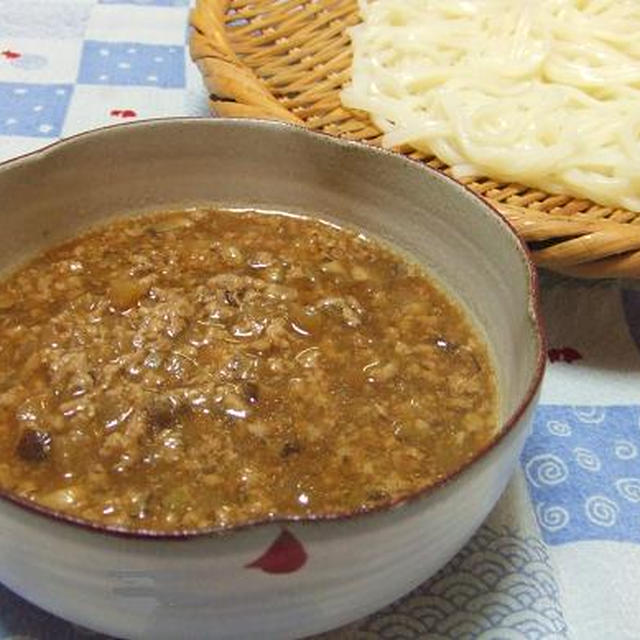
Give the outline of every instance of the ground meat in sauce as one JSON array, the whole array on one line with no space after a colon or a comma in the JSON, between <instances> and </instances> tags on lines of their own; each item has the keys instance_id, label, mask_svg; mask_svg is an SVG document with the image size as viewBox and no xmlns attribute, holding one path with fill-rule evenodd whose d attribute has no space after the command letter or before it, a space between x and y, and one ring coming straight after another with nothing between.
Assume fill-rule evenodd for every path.
<instances>
[{"instance_id":1,"label":"ground meat in sauce","mask_svg":"<svg viewBox=\"0 0 640 640\"><path fill-rule=\"evenodd\" d=\"M231 526L257 519L332 513L367 508L437 482L461 466L491 439L496 427L496 390L486 348L459 309L420 270L379 244L354 233L303 218L252 213L197 211L119 221L50 250L0 283L0 486L37 502L89 520L132 529L172 530Z\"/></svg>"}]
</instances>

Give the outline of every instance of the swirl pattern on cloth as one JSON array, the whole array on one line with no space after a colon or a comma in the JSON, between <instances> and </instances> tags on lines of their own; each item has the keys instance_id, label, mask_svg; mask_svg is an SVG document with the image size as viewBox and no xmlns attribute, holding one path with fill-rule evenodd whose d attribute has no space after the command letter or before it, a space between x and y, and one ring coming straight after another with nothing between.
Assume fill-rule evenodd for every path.
<instances>
[{"instance_id":1,"label":"swirl pattern on cloth","mask_svg":"<svg viewBox=\"0 0 640 640\"><path fill-rule=\"evenodd\" d=\"M560 544L583 540L611 540L640 543L640 406L574 407L548 405L539 407L535 417L533 431L526 444L521 460L538 523L545 541L550 544Z\"/></svg>"}]
</instances>

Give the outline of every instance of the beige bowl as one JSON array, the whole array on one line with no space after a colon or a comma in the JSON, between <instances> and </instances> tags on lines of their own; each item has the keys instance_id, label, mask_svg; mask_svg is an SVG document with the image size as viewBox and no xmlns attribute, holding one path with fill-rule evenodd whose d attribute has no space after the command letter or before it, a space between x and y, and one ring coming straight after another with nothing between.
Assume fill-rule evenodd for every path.
<instances>
[{"instance_id":1,"label":"beige bowl","mask_svg":"<svg viewBox=\"0 0 640 640\"><path fill-rule=\"evenodd\" d=\"M187 536L127 535L79 522L0 492L0 580L16 592L53 613L105 633L128 638L290 638L322 631L361 617L394 600L430 576L464 545L501 495L524 443L544 369L544 348L538 314L535 271L522 244L504 219L472 193L448 178L400 156L281 124L256 121L177 119L145 122L91 132L0 166L0 269L9 268L44 246L112 216L201 205L266 209L308 214L351 225L388 240L420 261L467 307L485 333L494 357L500 395L501 428L490 447L445 483L371 513L310 521L258 524L223 535L210 532ZM269 561L255 564L267 549Z\"/></svg>"}]
</instances>

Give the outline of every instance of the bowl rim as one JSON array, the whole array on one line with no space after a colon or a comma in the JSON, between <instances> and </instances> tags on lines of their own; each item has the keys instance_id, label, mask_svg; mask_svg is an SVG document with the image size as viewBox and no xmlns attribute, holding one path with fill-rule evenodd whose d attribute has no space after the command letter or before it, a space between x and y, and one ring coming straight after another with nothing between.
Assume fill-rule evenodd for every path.
<instances>
[{"instance_id":1,"label":"bowl rim","mask_svg":"<svg viewBox=\"0 0 640 640\"><path fill-rule=\"evenodd\" d=\"M0 487L0 501L8 502L27 511L58 523L93 533L116 537L152 541L181 541L210 537L227 537L235 533L271 525L282 526L299 523L316 524L349 521L392 511L431 496L469 470L498 446L514 429L535 398L541 385L546 365L547 341L542 317L538 274L525 241L516 232L515 228L493 203L487 201L457 180L423 163L394 151L312 130L297 124L260 118L180 116L142 119L137 121L103 126L60 139L35 150L0 162L0 173L29 161L37 161L79 141L102 137L125 128L142 129L174 124L190 126L194 123L212 128L230 126L289 131L346 149L356 149L368 154L421 169L471 196L514 240L527 271L527 313L537 345L536 361L530 384L515 410L503 422L497 435L463 464L444 478L410 493L373 506L324 514L267 518L258 518L230 527L213 526L204 528L163 531L151 529L133 529L121 526L106 525L49 508Z\"/></svg>"}]
</instances>

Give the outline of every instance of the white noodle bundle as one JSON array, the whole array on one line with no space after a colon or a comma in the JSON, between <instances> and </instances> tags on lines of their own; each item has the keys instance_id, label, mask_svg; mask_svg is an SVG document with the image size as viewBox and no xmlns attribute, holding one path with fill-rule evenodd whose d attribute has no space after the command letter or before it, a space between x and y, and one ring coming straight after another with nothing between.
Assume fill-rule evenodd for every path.
<instances>
[{"instance_id":1,"label":"white noodle bundle","mask_svg":"<svg viewBox=\"0 0 640 640\"><path fill-rule=\"evenodd\" d=\"M369 112L377 126L385 133L383 143L388 147L404 144L435 155L452 167L455 176L483 176L589 199L605 205L640 211L640 0L360 0L361 24L351 30L354 57L351 83L341 94L344 105Z\"/></svg>"}]
</instances>

